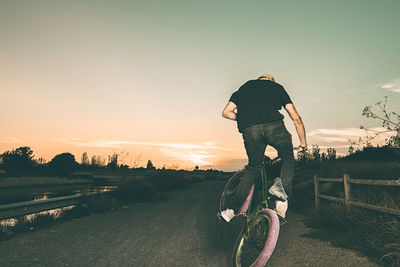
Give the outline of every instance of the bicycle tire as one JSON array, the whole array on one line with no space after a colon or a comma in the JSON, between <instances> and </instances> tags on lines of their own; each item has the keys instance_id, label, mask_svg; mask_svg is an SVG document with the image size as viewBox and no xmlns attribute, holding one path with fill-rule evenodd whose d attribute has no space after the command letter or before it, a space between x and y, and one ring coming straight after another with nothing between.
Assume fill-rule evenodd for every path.
<instances>
[{"instance_id":1,"label":"bicycle tire","mask_svg":"<svg viewBox=\"0 0 400 267\"><path fill-rule=\"evenodd\" d=\"M270 258L275 248L278 238L280 225L279 224L279 220L277 215L273 210L267 209L262 209L257 214L248 224L250 229L248 230L244 228L241 233L235 245L235 248L233 254L233 265L237 267L246 267L250 266L258 267L265 266Z\"/></svg>"},{"instance_id":2,"label":"bicycle tire","mask_svg":"<svg viewBox=\"0 0 400 267\"><path fill-rule=\"evenodd\" d=\"M243 171L234 174L228 181L222 193L220 201L220 212L228 208L232 208L232 203L233 197L236 191L236 189L240 182L240 178L243 174Z\"/></svg>"}]
</instances>

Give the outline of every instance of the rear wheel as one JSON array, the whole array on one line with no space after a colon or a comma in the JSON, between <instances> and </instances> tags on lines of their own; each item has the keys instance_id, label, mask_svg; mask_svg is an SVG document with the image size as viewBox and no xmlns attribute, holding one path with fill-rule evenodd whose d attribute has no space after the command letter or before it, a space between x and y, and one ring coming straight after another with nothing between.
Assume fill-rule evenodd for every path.
<instances>
[{"instance_id":1,"label":"rear wheel","mask_svg":"<svg viewBox=\"0 0 400 267\"><path fill-rule=\"evenodd\" d=\"M230 179L226 185L222 194L220 201L220 212L227 209L228 208L232 208L236 206L234 205L237 205L234 201L235 194L241 178L243 176L243 172L238 172L230 178Z\"/></svg>"},{"instance_id":2,"label":"rear wheel","mask_svg":"<svg viewBox=\"0 0 400 267\"><path fill-rule=\"evenodd\" d=\"M279 233L279 219L275 212L269 209L261 209L258 213L247 225L247 229L243 229L242 233L240 234L234 249L233 258L233 265L236 266L246 267L251 266L265 266L272 254L276 245Z\"/></svg>"}]
</instances>

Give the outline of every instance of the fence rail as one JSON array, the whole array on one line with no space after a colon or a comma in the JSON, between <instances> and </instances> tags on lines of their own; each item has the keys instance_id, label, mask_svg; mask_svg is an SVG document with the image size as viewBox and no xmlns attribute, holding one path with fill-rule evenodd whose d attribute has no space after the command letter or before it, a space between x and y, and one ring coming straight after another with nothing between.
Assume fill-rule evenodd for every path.
<instances>
[{"instance_id":1,"label":"fence rail","mask_svg":"<svg viewBox=\"0 0 400 267\"><path fill-rule=\"evenodd\" d=\"M389 208L355 201L351 200L351 184L375 185L376 186L400 186L400 180L376 180L356 179L352 179L348 174L344 174L342 178L321 178L314 174L315 207L318 211L320 204L320 199L326 199L326 200L339 202L345 204L346 208L353 206L365 208L377 211L396 215L400 215L400 210L398 209ZM344 187L344 199L323 194L320 194L320 182L326 182L343 183Z\"/></svg>"},{"instance_id":2,"label":"fence rail","mask_svg":"<svg viewBox=\"0 0 400 267\"><path fill-rule=\"evenodd\" d=\"M51 198L44 200L39 200L20 202L8 204L0 205L0 220L2 220L34 213L70 206L79 204L88 197L101 194L112 192L112 191L95 192L84 194Z\"/></svg>"}]
</instances>

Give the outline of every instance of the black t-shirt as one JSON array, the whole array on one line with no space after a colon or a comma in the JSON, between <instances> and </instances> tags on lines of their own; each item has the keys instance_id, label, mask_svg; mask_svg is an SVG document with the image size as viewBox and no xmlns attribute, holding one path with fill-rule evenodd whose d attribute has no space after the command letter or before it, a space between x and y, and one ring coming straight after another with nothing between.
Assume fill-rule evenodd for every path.
<instances>
[{"instance_id":1,"label":"black t-shirt","mask_svg":"<svg viewBox=\"0 0 400 267\"><path fill-rule=\"evenodd\" d=\"M277 83L267 80L250 80L241 86L238 91L233 93L229 101L235 103L237 107L237 121L239 132L241 132L248 127L255 125L271 122L283 119L283 115L278 111L287 104L292 102L284 87Z\"/></svg>"}]
</instances>

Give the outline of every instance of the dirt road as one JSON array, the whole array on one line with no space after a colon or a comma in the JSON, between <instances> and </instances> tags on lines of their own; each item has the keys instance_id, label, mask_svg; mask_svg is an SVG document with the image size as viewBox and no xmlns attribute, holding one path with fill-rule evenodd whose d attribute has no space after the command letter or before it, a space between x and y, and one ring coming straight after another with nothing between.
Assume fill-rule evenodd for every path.
<instances>
[{"instance_id":1,"label":"dirt road","mask_svg":"<svg viewBox=\"0 0 400 267\"><path fill-rule=\"evenodd\" d=\"M150 203L136 203L117 210L104 212L49 227L41 230L19 235L12 239L0 243L0 266L7 266L230 266L231 251L240 228L239 222L228 224L218 220L216 216L219 195L224 185L223 181L209 181L190 185L187 189L167 193L165 199ZM308 238L302 236L310 231L301 221L303 215L288 213L289 222L282 227L277 246L268 266L378 266L377 264L346 249L333 247L327 242Z\"/></svg>"}]
</instances>

